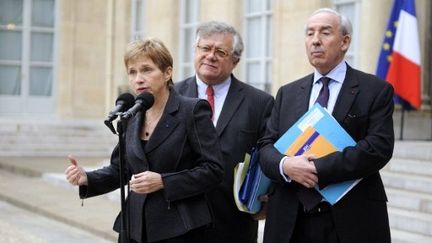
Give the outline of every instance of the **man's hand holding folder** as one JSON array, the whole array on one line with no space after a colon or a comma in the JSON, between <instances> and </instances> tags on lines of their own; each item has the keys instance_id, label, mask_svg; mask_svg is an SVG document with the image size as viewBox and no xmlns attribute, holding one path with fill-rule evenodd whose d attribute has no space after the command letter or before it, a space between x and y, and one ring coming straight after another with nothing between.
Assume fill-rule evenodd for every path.
<instances>
[{"instance_id":1,"label":"man's hand holding folder","mask_svg":"<svg viewBox=\"0 0 432 243\"><path fill-rule=\"evenodd\" d=\"M283 161L283 171L286 176L290 179L295 181L300 184L308 188L313 188L318 184L318 180L316 168L313 164L312 160L317 158L312 154L303 154L305 155L293 156L285 157Z\"/></svg>"},{"instance_id":2,"label":"man's hand holding folder","mask_svg":"<svg viewBox=\"0 0 432 243\"><path fill-rule=\"evenodd\" d=\"M274 145L279 152L292 157L288 158L288 165L284 165L284 173L292 179L309 188L313 185L328 202L333 205L355 186L361 179L356 180L344 181L339 183L328 185L322 188L317 188L318 178L315 180L313 174L316 174L316 170L312 169L306 173L295 172L295 166L302 168L307 167L310 159L322 157L337 151L341 151L345 148L351 146L355 146L355 142L351 137L327 111L318 104L316 104L307 112L290 128L282 135ZM291 166L291 171L294 167L294 173L289 171ZM292 164L299 163L296 165Z\"/></svg>"}]
</instances>

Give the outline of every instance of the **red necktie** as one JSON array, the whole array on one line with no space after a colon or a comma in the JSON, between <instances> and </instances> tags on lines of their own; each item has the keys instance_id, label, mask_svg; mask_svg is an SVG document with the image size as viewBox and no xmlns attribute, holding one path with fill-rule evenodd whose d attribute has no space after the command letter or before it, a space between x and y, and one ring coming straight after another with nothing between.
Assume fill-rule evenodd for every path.
<instances>
[{"instance_id":1,"label":"red necktie","mask_svg":"<svg viewBox=\"0 0 432 243\"><path fill-rule=\"evenodd\" d=\"M214 111L215 113L214 106L214 90L212 86L210 85L208 85L206 91L207 99L211 107L212 111L212 121L214 117Z\"/></svg>"}]
</instances>

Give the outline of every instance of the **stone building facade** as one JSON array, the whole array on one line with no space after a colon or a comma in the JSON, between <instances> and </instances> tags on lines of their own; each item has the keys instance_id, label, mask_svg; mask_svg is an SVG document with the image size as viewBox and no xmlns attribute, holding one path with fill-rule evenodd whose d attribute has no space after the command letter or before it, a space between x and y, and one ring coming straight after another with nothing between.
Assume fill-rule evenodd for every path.
<instances>
[{"instance_id":1,"label":"stone building facade","mask_svg":"<svg viewBox=\"0 0 432 243\"><path fill-rule=\"evenodd\" d=\"M242 33L245 44L245 52L234 74L240 79L275 95L280 86L312 72L304 50L304 27L307 17L315 10L322 7L334 8L348 16L354 24L353 42L347 57L350 65L367 72L374 74L393 0L314 0L300 1L276 0L102 0L1 0L0 8L0 118L29 119L103 119L119 94L127 89L128 83L123 62L123 53L128 42L135 38L156 37L162 40L171 51L174 59L174 80L180 80L193 74L192 61L195 28L201 21L216 20L224 21L234 26ZM432 49L432 2L428 0L416 0L422 67L422 106L420 111L405 113L405 125L406 137L416 139L431 139ZM395 112L395 126L398 131L400 112Z\"/></svg>"}]
</instances>

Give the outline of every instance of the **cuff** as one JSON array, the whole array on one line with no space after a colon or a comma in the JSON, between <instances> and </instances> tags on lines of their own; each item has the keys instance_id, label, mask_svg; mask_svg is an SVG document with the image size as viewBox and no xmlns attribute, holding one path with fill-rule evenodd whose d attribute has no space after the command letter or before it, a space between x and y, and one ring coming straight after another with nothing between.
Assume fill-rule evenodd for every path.
<instances>
[{"instance_id":1,"label":"cuff","mask_svg":"<svg viewBox=\"0 0 432 243\"><path fill-rule=\"evenodd\" d=\"M287 176L284 174L283 169L283 165L285 161L288 157L286 156L284 156L281 160L279 164L279 170L280 174L285 181L289 183L290 181L291 183L291 179Z\"/></svg>"}]
</instances>

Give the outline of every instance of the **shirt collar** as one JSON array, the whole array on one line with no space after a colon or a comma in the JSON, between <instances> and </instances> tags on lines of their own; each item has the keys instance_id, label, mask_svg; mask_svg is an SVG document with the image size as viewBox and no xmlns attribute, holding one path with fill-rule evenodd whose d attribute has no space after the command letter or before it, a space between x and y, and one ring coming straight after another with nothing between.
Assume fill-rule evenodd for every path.
<instances>
[{"instance_id":1,"label":"shirt collar","mask_svg":"<svg viewBox=\"0 0 432 243\"><path fill-rule=\"evenodd\" d=\"M231 83L231 75L224 81L216 85L212 85L214 90L215 96L218 96L219 93L229 87ZM205 95L205 90L206 90L208 85L201 80L199 78L197 74L196 76L197 86L198 90L202 90Z\"/></svg>"},{"instance_id":2,"label":"shirt collar","mask_svg":"<svg viewBox=\"0 0 432 243\"><path fill-rule=\"evenodd\" d=\"M346 75L347 65L345 61L343 60L333 69L326 75L325 76L336 82L341 83L343 83L344 80ZM320 74L315 68L314 75L314 79L313 83L315 84L320 78L324 76L325 75Z\"/></svg>"}]
</instances>

